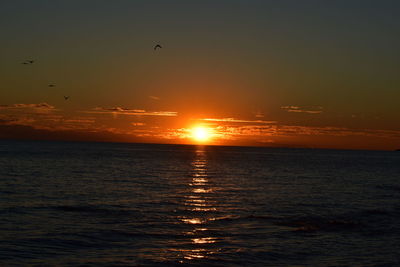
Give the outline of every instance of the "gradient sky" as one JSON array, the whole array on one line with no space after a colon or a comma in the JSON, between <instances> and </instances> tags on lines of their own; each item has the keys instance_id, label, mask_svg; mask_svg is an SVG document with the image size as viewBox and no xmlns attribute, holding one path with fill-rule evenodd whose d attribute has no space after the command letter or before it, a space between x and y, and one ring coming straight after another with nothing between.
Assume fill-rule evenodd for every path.
<instances>
[{"instance_id":1,"label":"gradient sky","mask_svg":"<svg viewBox=\"0 0 400 267\"><path fill-rule=\"evenodd\" d=\"M0 5L0 138L9 138L171 143L193 143L190 129L199 124L209 128L213 134L209 144L374 149L400 149L400 30L400 1L244 1L99 1L41 1L1 0ZM153 48L158 43L164 47L154 52ZM35 60L34 64L21 64L29 59Z\"/></svg>"}]
</instances>

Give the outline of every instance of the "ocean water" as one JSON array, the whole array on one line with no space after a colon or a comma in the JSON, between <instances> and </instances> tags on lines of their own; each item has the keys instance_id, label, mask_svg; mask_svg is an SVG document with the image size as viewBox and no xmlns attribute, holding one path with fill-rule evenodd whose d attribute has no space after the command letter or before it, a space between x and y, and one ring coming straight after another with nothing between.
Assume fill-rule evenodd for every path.
<instances>
[{"instance_id":1,"label":"ocean water","mask_svg":"<svg viewBox=\"0 0 400 267\"><path fill-rule=\"evenodd\" d=\"M199 146L135 144L58 142L0 141L0 266L320 266L400 266L400 152L380 151L357 151Z\"/></svg>"}]
</instances>

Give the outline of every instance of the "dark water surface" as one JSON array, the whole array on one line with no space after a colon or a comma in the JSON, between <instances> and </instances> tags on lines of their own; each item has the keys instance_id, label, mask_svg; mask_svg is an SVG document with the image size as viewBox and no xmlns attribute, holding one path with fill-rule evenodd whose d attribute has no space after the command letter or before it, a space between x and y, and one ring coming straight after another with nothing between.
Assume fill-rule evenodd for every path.
<instances>
[{"instance_id":1,"label":"dark water surface","mask_svg":"<svg viewBox=\"0 0 400 267\"><path fill-rule=\"evenodd\" d=\"M176 265L213 266L400 266L400 152L293 149L132 144L0 141L0 266L36 265L41 266L172 266Z\"/></svg>"}]
</instances>

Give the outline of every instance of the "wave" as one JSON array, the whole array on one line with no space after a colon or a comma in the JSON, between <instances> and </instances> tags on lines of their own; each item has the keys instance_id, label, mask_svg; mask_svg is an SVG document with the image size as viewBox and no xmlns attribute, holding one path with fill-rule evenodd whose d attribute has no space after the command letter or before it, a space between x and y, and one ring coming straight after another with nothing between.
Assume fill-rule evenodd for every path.
<instances>
[{"instance_id":1,"label":"wave","mask_svg":"<svg viewBox=\"0 0 400 267\"><path fill-rule=\"evenodd\" d=\"M379 189L385 190L388 191L400 192L400 185L377 185L376 188Z\"/></svg>"},{"instance_id":2,"label":"wave","mask_svg":"<svg viewBox=\"0 0 400 267\"><path fill-rule=\"evenodd\" d=\"M119 215L117 214L125 215L129 215L136 214L140 213L140 211L128 209L122 206L107 206L85 205L58 205L60 206L55 206L49 207L52 209L65 212L78 213L102 214L113 215Z\"/></svg>"},{"instance_id":3,"label":"wave","mask_svg":"<svg viewBox=\"0 0 400 267\"><path fill-rule=\"evenodd\" d=\"M343 219L334 219L319 217L305 217L297 219L291 220L278 222L275 224L283 226L295 227L295 231L309 232L320 231L331 231L335 232L340 231L351 230L359 228L363 226L362 223L355 221Z\"/></svg>"},{"instance_id":4,"label":"wave","mask_svg":"<svg viewBox=\"0 0 400 267\"><path fill-rule=\"evenodd\" d=\"M212 221L227 221L241 223L245 223L251 221L259 221L265 223L270 223L271 225L282 226L293 228L293 231L300 232L311 232L322 231L329 232L352 231L357 231L355 230L370 232L381 233L385 231L390 231L390 229L385 229L379 226L385 223L390 223L393 219L396 220L400 217L400 212L396 209L364 209L345 214L319 215L307 215L287 216L259 215L255 214L238 216L227 216L216 218Z\"/></svg>"}]
</instances>

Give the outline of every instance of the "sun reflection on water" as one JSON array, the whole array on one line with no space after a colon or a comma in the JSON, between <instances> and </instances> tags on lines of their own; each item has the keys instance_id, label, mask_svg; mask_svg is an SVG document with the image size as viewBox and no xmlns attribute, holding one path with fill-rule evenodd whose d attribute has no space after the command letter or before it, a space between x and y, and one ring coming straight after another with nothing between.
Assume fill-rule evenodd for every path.
<instances>
[{"instance_id":1,"label":"sun reflection on water","mask_svg":"<svg viewBox=\"0 0 400 267\"><path fill-rule=\"evenodd\" d=\"M184 257L185 259L190 260L196 259L203 258L206 256L206 252L205 249L195 249L193 250L188 250L184 251L187 252L185 256Z\"/></svg>"},{"instance_id":2,"label":"sun reflection on water","mask_svg":"<svg viewBox=\"0 0 400 267\"><path fill-rule=\"evenodd\" d=\"M200 224L202 223L200 219L196 218L188 219L183 218L185 219L183 219L181 220L185 223L192 224Z\"/></svg>"},{"instance_id":3,"label":"sun reflection on water","mask_svg":"<svg viewBox=\"0 0 400 267\"><path fill-rule=\"evenodd\" d=\"M188 184L188 191L184 201L185 210L189 211L191 215L181 218L181 220L184 224L192 227L193 228L183 234L191 237L188 241L188 248L182 249L181 252L184 260L195 260L209 257L216 252L215 246L209 248L208 246L217 242L217 238L208 235L208 231L210 230L207 226L208 222L215 220L215 216L211 213L217 211L215 199L215 190L209 180L207 173L207 156L205 151L200 147L196 150L195 158L192 163L192 169L191 180Z\"/></svg>"},{"instance_id":4,"label":"sun reflection on water","mask_svg":"<svg viewBox=\"0 0 400 267\"><path fill-rule=\"evenodd\" d=\"M214 243L216 242L216 238L209 237L205 237L203 238L194 238L192 239L193 243L199 244Z\"/></svg>"}]
</instances>

